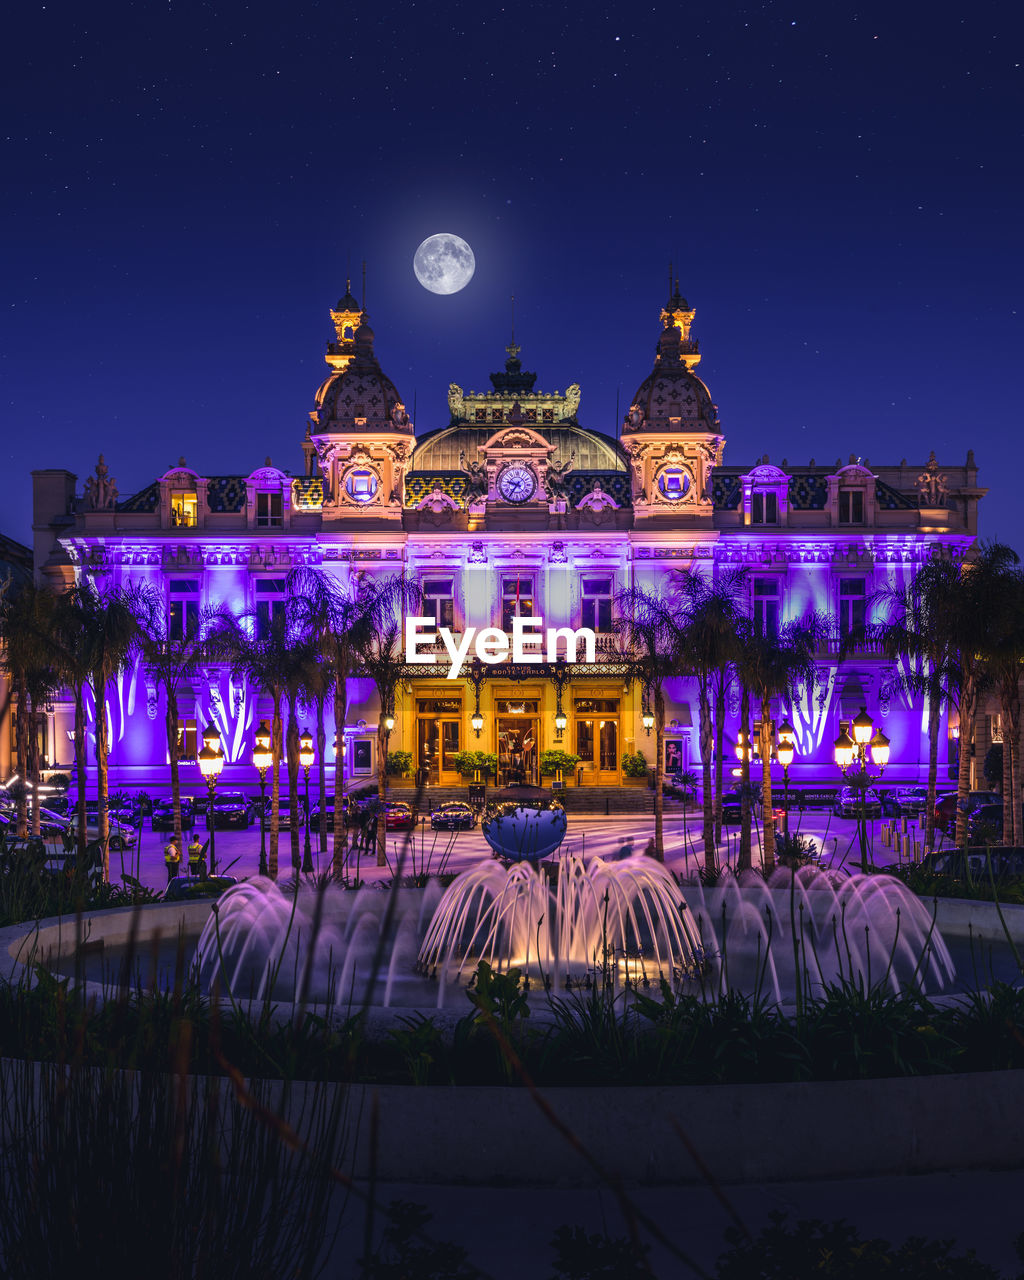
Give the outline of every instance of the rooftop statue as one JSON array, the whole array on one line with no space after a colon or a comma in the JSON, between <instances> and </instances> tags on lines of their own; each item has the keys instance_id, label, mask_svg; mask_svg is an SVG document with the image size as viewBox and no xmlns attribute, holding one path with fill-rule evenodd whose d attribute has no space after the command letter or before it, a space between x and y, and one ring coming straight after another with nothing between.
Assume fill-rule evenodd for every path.
<instances>
[{"instance_id":1,"label":"rooftop statue","mask_svg":"<svg viewBox=\"0 0 1024 1280\"><path fill-rule=\"evenodd\" d=\"M115 479L109 476L109 470L101 453L96 466L95 474L87 479L84 486L84 493L88 510L94 511L113 510L118 496L118 491Z\"/></svg>"}]
</instances>

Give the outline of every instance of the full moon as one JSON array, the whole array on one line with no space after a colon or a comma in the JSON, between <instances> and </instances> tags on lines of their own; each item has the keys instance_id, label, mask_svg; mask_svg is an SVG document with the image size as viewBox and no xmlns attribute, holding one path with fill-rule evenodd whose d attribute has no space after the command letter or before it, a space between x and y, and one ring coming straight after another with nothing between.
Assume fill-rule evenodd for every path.
<instances>
[{"instance_id":1,"label":"full moon","mask_svg":"<svg viewBox=\"0 0 1024 1280\"><path fill-rule=\"evenodd\" d=\"M465 240L453 233L438 233L430 236L421 243L415 253L413 263L416 278L423 287L436 294L448 295L459 291L469 283L475 271L475 258L471 247Z\"/></svg>"}]
</instances>

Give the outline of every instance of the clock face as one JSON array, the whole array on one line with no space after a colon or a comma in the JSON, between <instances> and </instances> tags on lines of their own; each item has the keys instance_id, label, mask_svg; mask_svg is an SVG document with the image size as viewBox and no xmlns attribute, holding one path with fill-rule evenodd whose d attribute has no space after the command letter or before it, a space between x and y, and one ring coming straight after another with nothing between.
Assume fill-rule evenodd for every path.
<instances>
[{"instance_id":1,"label":"clock face","mask_svg":"<svg viewBox=\"0 0 1024 1280\"><path fill-rule=\"evenodd\" d=\"M511 465L500 474L497 485L499 492L506 501L514 503L522 503L528 501L536 491L537 481L535 474L530 468L524 465Z\"/></svg>"}]
</instances>

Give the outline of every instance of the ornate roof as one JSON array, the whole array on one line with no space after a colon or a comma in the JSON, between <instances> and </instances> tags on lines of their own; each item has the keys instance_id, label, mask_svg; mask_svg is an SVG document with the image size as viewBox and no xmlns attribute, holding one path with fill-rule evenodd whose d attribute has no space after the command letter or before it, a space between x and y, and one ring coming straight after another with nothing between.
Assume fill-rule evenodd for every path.
<instances>
[{"instance_id":1,"label":"ornate roof","mask_svg":"<svg viewBox=\"0 0 1024 1280\"><path fill-rule=\"evenodd\" d=\"M626 462L620 444L607 435L563 422L555 426L529 425L556 448L550 460L562 465L575 453L572 475L576 472L626 472ZM429 433L418 440L410 462L410 472L456 473L460 470L460 453L464 453L469 461L483 460L478 450L494 435L495 425L480 425L460 424Z\"/></svg>"},{"instance_id":2,"label":"ornate roof","mask_svg":"<svg viewBox=\"0 0 1024 1280\"><path fill-rule=\"evenodd\" d=\"M316 407L311 415L313 435L360 430L412 431L400 396L393 383L383 372L373 350L374 335L365 312L353 337L351 357L346 352L344 367L332 373L316 392Z\"/></svg>"},{"instance_id":3,"label":"ornate roof","mask_svg":"<svg viewBox=\"0 0 1024 1280\"><path fill-rule=\"evenodd\" d=\"M718 432L720 427L717 409L705 384L692 370L694 343L683 339L680 329L671 316L666 314L664 320L665 326L658 343L654 369L637 389L630 404L642 414L645 429Z\"/></svg>"}]
</instances>

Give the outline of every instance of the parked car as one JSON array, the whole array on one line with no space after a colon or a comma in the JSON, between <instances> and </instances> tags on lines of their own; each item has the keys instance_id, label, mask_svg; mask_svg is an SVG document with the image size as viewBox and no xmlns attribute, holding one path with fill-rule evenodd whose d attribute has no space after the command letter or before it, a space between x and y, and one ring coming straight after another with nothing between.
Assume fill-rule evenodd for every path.
<instances>
[{"instance_id":1,"label":"parked car","mask_svg":"<svg viewBox=\"0 0 1024 1280\"><path fill-rule=\"evenodd\" d=\"M475 826L476 818L474 811L468 803L461 801L451 801L437 806L431 813L431 825L434 830L446 830L450 831L469 830Z\"/></svg>"},{"instance_id":2,"label":"parked car","mask_svg":"<svg viewBox=\"0 0 1024 1280\"><path fill-rule=\"evenodd\" d=\"M138 835L137 828L108 815L109 846L111 850L116 851L127 849L134 845ZM99 840L99 824L94 812L91 818L87 813L86 836L88 842L94 842Z\"/></svg>"},{"instance_id":3,"label":"parked car","mask_svg":"<svg viewBox=\"0 0 1024 1280\"><path fill-rule=\"evenodd\" d=\"M858 818L862 812L868 818L876 818L882 815L882 802L877 792L870 788L865 791L860 788L847 786L842 788L833 810L835 816Z\"/></svg>"},{"instance_id":4,"label":"parked car","mask_svg":"<svg viewBox=\"0 0 1024 1280\"><path fill-rule=\"evenodd\" d=\"M278 809L278 830L291 830L293 821L300 830L304 827L305 819L305 811L302 796L298 798L295 812L292 811L290 797L287 791L283 790L279 796Z\"/></svg>"},{"instance_id":5,"label":"parked car","mask_svg":"<svg viewBox=\"0 0 1024 1280\"><path fill-rule=\"evenodd\" d=\"M155 798L152 803L152 828L154 830L174 830L173 799L169 797ZM195 803L192 797L182 796L180 800L181 822L182 830L191 830L195 824Z\"/></svg>"},{"instance_id":6,"label":"parked car","mask_svg":"<svg viewBox=\"0 0 1024 1280\"><path fill-rule=\"evenodd\" d=\"M403 801L387 801L385 808L385 826L387 830L407 830L415 827L416 815L411 805Z\"/></svg>"},{"instance_id":7,"label":"parked car","mask_svg":"<svg viewBox=\"0 0 1024 1280\"><path fill-rule=\"evenodd\" d=\"M252 823L254 817L253 806L241 791L224 791L215 794L213 802L213 820L215 828L248 828Z\"/></svg>"},{"instance_id":8,"label":"parked car","mask_svg":"<svg viewBox=\"0 0 1024 1280\"><path fill-rule=\"evenodd\" d=\"M990 849L952 849L937 851L926 855L922 860L923 867L937 874L946 874L962 877L968 870L972 877L987 877L991 867L991 874L999 878L1024 877L1024 849L994 846Z\"/></svg>"},{"instance_id":9,"label":"parked car","mask_svg":"<svg viewBox=\"0 0 1024 1280\"><path fill-rule=\"evenodd\" d=\"M952 834L955 830L957 814L957 793L953 792L936 801L935 812L935 825L947 834ZM969 791L966 796L965 807L968 814L982 804L1001 803L1002 798L998 793L990 791Z\"/></svg>"},{"instance_id":10,"label":"parked car","mask_svg":"<svg viewBox=\"0 0 1024 1280\"><path fill-rule=\"evenodd\" d=\"M39 834L45 839L55 839L63 836L69 829L69 824L67 819L61 815L47 808L41 806L39 810ZM32 831L32 812L29 808L28 815L29 831ZM12 814L10 816L13 822L16 815Z\"/></svg>"},{"instance_id":11,"label":"parked car","mask_svg":"<svg viewBox=\"0 0 1024 1280\"><path fill-rule=\"evenodd\" d=\"M1003 823L1003 803L983 803L970 811L967 820L967 844L984 843L994 835L997 839L1002 839Z\"/></svg>"},{"instance_id":12,"label":"parked car","mask_svg":"<svg viewBox=\"0 0 1024 1280\"><path fill-rule=\"evenodd\" d=\"M922 812L926 808L928 791L927 786L907 786L882 793L880 797L883 813L887 816L913 816Z\"/></svg>"}]
</instances>

